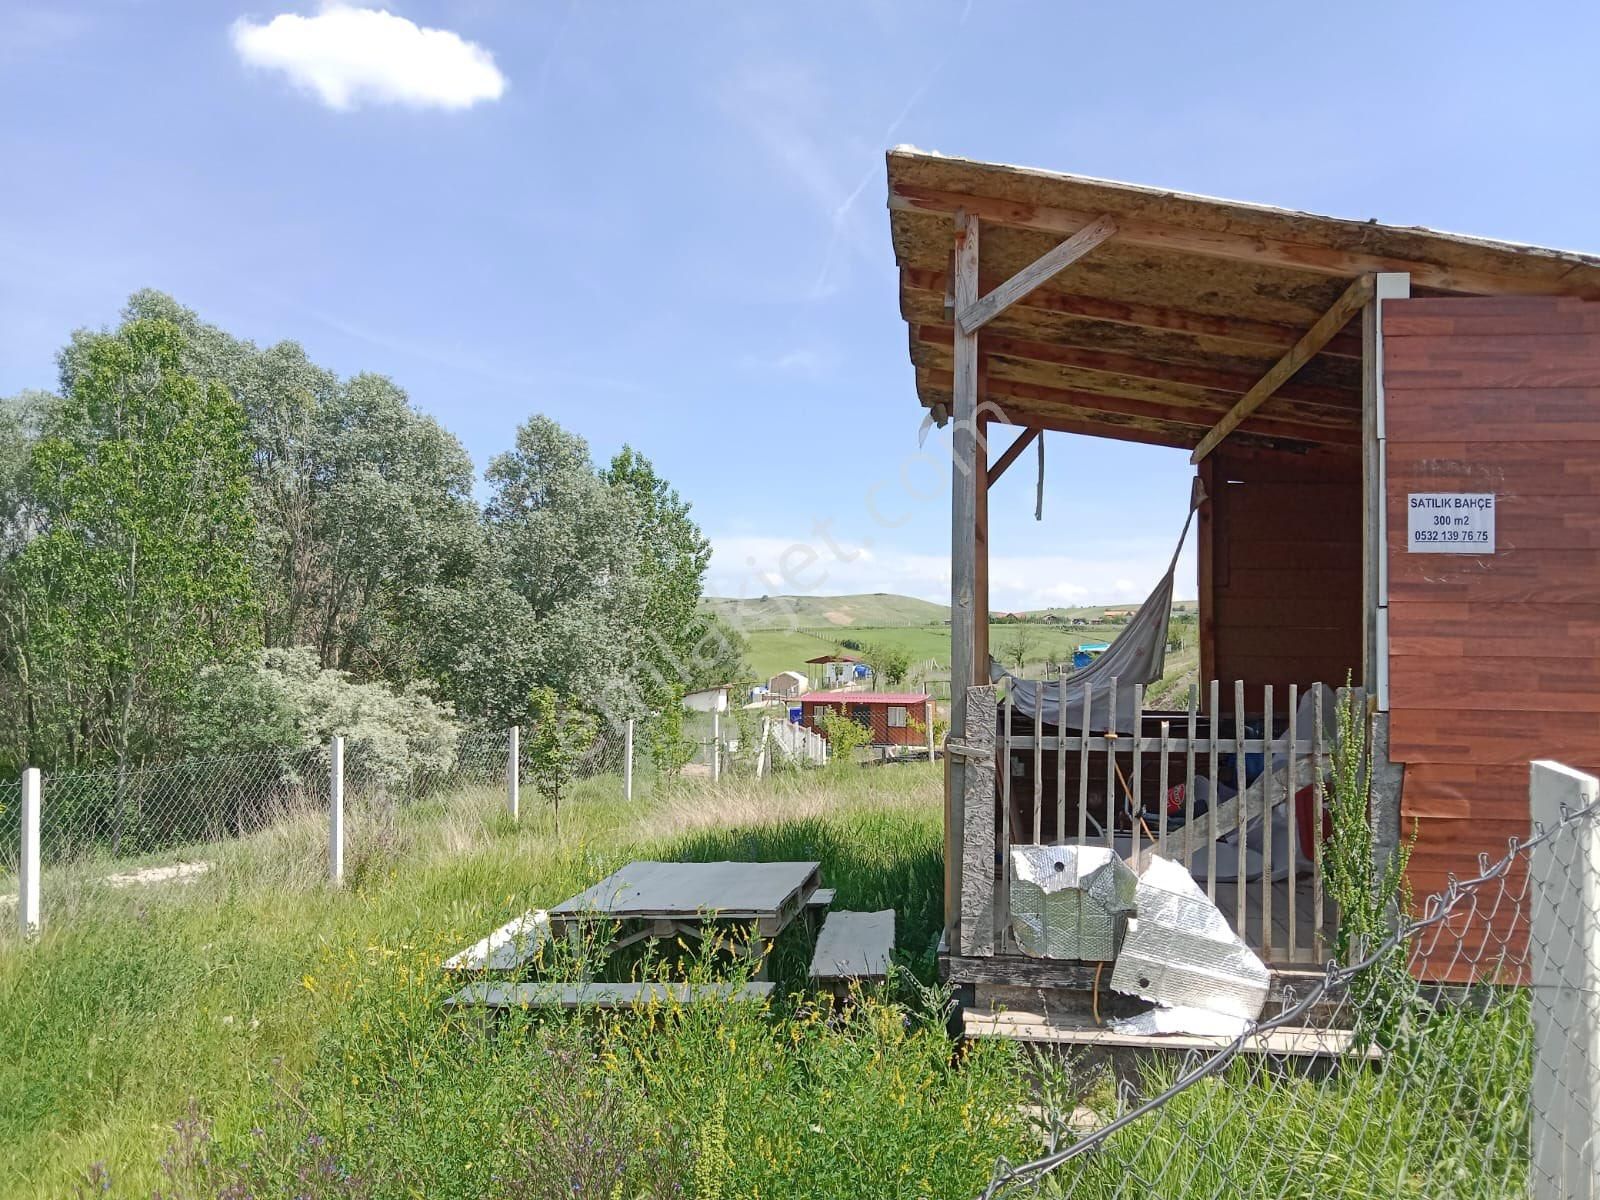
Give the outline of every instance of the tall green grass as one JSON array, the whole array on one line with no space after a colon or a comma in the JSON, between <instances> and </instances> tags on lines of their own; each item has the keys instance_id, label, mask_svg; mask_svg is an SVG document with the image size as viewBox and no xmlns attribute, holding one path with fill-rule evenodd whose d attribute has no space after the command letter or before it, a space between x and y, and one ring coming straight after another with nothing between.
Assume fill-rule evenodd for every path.
<instances>
[{"instance_id":1,"label":"tall green grass","mask_svg":"<svg viewBox=\"0 0 1600 1200\"><path fill-rule=\"evenodd\" d=\"M0 949L0 1197L68 1194L90 1177L119 1195L290 1194L315 1182L325 1195L544 1195L530 1182L550 1173L545 1154L583 1155L551 1129L585 1111L657 1148L628 1154L621 1181L634 1196L668 1178L690 1195L911 1194L926 1176L930 1195L981 1184L996 1153L1021 1150L1014 1111L1027 1086L1011 1049L992 1046L958 1060L938 1014L915 1017L885 998L836 1023L792 1000L810 951L803 928L779 945L775 966L783 999L770 1011L723 1005L594 1021L568 1017L487 1024L443 1015L440 959L523 910L554 904L634 857L818 859L842 906L894 908L910 964L927 977L941 909L938 778L925 764L695 787L624 806L613 780L589 781L576 794L560 841L537 808L513 827L492 792L443 799L396 814L351 813L346 891L324 885L320 822L297 822L216 851L213 872L189 884L127 891L96 887L87 874L57 884L39 943ZM682 954L644 966L657 971L729 969Z\"/></svg>"}]
</instances>

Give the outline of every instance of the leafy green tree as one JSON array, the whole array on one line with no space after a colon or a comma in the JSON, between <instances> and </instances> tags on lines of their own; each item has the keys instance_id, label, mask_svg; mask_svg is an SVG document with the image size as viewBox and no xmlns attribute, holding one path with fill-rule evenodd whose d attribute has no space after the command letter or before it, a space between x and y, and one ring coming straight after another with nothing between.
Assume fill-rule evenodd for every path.
<instances>
[{"instance_id":1,"label":"leafy green tree","mask_svg":"<svg viewBox=\"0 0 1600 1200\"><path fill-rule=\"evenodd\" d=\"M684 734L684 711L680 693L673 693L663 706L649 715L644 726L644 738L649 750L652 767L658 784L669 787L678 781L684 768L692 760L696 744Z\"/></svg>"},{"instance_id":2,"label":"leafy green tree","mask_svg":"<svg viewBox=\"0 0 1600 1200\"><path fill-rule=\"evenodd\" d=\"M1018 622L1008 636L1004 652L1008 661L1014 663L1018 672L1025 672L1027 668L1027 660L1037 646L1036 632L1032 625L1024 622Z\"/></svg>"},{"instance_id":3,"label":"leafy green tree","mask_svg":"<svg viewBox=\"0 0 1600 1200\"><path fill-rule=\"evenodd\" d=\"M711 544L690 516L690 506L656 471L649 459L625 445L601 476L610 487L631 501L632 531L637 545L638 609L633 615L645 668L641 675L640 698L645 708L658 708L672 692L671 679L682 676L686 665L690 676L704 675L706 667L693 661L704 643L705 622L697 610L711 556ZM693 687L700 679L684 680Z\"/></svg>"},{"instance_id":4,"label":"leafy green tree","mask_svg":"<svg viewBox=\"0 0 1600 1200\"><path fill-rule=\"evenodd\" d=\"M631 619L643 606L637 573L638 549L632 506L628 498L605 483L594 470L586 443L545 416L535 415L517 430L515 448L492 459L487 474L491 494L484 515L489 541L511 590L525 603L526 635L507 688L522 684L521 693L510 692L510 703L524 702L535 687L547 687L564 696L594 696L610 692L612 681L632 678L633 653L638 641Z\"/></svg>"},{"instance_id":5,"label":"leafy green tree","mask_svg":"<svg viewBox=\"0 0 1600 1200\"><path fill-rule=\"evenodd\" d=\"M528 708L531 728L525 743L525 753L535 787L551 806L555 835L560 837L560 802L564 794L577 777L582 762L593 747L599 732L598 720L577 703L560 699L551 687L537 687L531 694Z\"/></svg>"},{"instance_id":6,"label":"leafy green tree","mask_svg":"<svg viewBox=\"0 0 1600 1200\"><path fill-rule=\"evenodd\" d=\"M172 721L197 670L208 663L235 659L259 645L249 553L253 531L243 413L223 386L198 379L184 368L184 335L168 320L135 320L113 334L81 335L69 390L31 450L30 475L42 527L17 558L19 585L33 604L27 636L35 661L32 686L57 704L56 746L30 748L43 761L113 759L119 768L151 749Z\"/></svg>"},{"instance_id":7,"label":"leafy green tree","mask_svg":"<svg viewBox=\"0 0 1600 1200\"><path fill-rule=\"evenodd\" d=\"M868 662L877 678L889 687L898 687L904 683L910 668L910 655L905 650L891 645L881 643L869 645L865 651Z\"/></svg>"}]
</instances>

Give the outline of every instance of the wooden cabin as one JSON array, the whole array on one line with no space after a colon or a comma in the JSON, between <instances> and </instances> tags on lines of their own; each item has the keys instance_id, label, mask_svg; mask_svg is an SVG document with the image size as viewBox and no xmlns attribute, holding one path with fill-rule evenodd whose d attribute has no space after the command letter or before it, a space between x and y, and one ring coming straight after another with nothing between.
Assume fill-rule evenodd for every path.
<instances>
[{"instance_id":1,"label":"wooden cabin","mask_svg":"<svg viewBox=\"0 0 1600 1200\"><path fill-rule=\"evenodd\" d=\"M1593 256L1305 213L897 148L888 154L888 209L918 402L952 438L952 717L947 756L945 975L959 985L1040 980L1040 963L1019 956L1007 934L1005 848L1014 842L1150 836L1201 862L1229 828L1276 815L1293 847L1289 876L1257 889L1241 866L1228 896L1210 867L1212 896L1260 955L1277 968L1320 961L1333 917L1321 893L1319 849L1326 829L1313 782L1326 768L1326 686L1358 686L1375 745L1374 821L1382 853L1414 837L1409 884L1420 899L1528 833L1528 761L1548 756L1590 772L1600 769L1600 260ZM1074 434L1065 456L1094 454L1093 437L1188 450L1198 481L1199 686L1181 711L1138 712L1126 733L1085 719L1077 730L1019 717L989 686L988 488L1037 437ZM1235 771L1235 799L1190 812L1203 773L1212 786ZM1245 782L1246 763L1285 763L1253 799ZM1489 936L1517 938L1514 915L1502 912ZM1459 977L1461 960L1436 963L1439 977ZM1310 696L1324 719L1305 719Z\"/></svg>"},{"instance_id":2,"label":"wooden cabin","mask_svg":"<svg viewBox=\"0 0 1600 1200\"><path fill-rule=\"evenodd\" d=\"M931 725L931 697L925 693L817 692L804 694L798 701L801 708L801 725L826 737L819 720L828 711L845 714L871 732L871 745L881 747L915 747L929 744L928 731Z\"/></svg>"}]
</instances>

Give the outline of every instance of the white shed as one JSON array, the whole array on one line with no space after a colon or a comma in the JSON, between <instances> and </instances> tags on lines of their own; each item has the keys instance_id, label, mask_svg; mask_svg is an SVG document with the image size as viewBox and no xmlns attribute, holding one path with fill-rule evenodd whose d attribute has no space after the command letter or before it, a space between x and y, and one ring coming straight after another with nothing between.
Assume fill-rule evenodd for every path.
<instances>
[{"instance_id":1,"label":"white shed","mask_svg":"<svg viewBox=\"0 0 1600 1200\"><path fill-rule=\"evenodd\" d=\"M770 696L781 699L790 699L803 693L809 687L805 674L792 670L787 670L774 675L766 684Z\"/></svg>"},{"instance_id":2,"label":"white shed","mask_svg":"<svg viewBox=\"0 0 1600 1200\"><path fill-rule=\"evenodd\" d=\"M730 685L719 686L685 694L682 699L682 704L685 709L698 712L713 712L720 713L728 711Z\"/></svg>"}]
</instances>

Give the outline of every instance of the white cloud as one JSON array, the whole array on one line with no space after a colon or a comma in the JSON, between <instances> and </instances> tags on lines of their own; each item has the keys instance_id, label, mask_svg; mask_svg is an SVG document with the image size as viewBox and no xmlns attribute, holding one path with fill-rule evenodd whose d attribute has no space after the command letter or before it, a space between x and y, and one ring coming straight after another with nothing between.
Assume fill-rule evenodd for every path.
<instances>
[{"instance_id":1,"label":"white cloud","mask_svg":"<svg viewBox=\"0 0 1600 1200\"><path fill-rule=\"evenodd\" d=\"M499 99L507 84L488 50L450 31L423 27L386 11L331 3L311 17L285 12L260 25L242 17L232 28L232 44L242 60L252 66L281 71L298 86L313 92L326 106L343 112L364 103L463 109L481 101Z\"/></svg>"}]
</instances>

